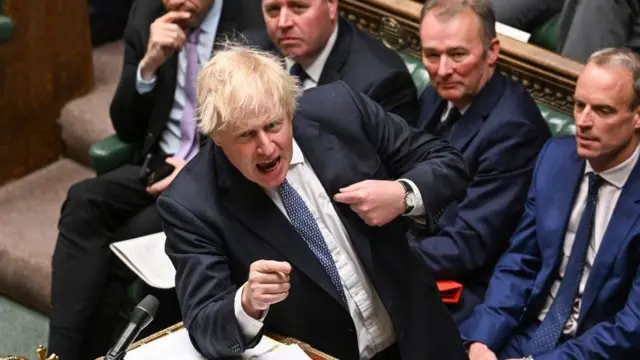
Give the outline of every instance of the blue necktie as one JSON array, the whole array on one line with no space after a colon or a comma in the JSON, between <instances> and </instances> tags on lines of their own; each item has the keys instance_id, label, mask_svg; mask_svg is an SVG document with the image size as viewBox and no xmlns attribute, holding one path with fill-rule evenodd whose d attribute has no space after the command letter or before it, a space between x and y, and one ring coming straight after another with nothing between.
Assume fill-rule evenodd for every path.
<instances>
[{"instance_id":1,"label":"blue necktie","mask_svg":"<svg viewBox=\"0 0 640 360\"><path fill-rule=\"evenodd\" d=\"M308 74L306 72L303 68L299 63L295 63L290 69L289 72L291 76L297 77L299 82L300 86L303 86L304 81L309 78Z\"/></svg>"},{"instance_id":2,"label":"blue necktie","mask_svg":"<svg viewBox=\"0 0 640 360\"><path fill-rule=\"evenodd\" d=\"M599 188L602 182L602 177L593 173L588 173L589 188L585 208L582 214L564 276L559 289L549 311L532 337L530 345L530 355L534 356L548 352L556 347L561 336L565 325L570 315L583 273L587 252L590 242L595 216L595 212Z\"/></svg>"},{"instance_id":3,"label":"blue necktie","mask_svg":"<svg viewBox=\"0 0 640 360\"><path fill-rule=\"evenodd\" d=\"M343 302L346 306L347 303L344 291L338 271L318 225L313 215L304 202L296 190L286 180L279 186L278 191L291 222L296 230L306 242L316 257L325 269L339 293Z\"/></svg>"}]
</instances>

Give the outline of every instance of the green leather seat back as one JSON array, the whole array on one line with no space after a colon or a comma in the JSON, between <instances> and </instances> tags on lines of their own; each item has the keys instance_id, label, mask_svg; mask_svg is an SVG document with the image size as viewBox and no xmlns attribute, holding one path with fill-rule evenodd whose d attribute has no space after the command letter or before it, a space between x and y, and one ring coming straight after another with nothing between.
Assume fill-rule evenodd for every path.
<instances>
[{"instance_id":1,"label":"green leather seat back","mask_svg":"<svg viewBox=\"0 0 640 360\"><path fill-rule=\"evenodd\" d=\"M559 13L553 17L543 24L539 26L531 33L531 37L529 42L533 44L541 47L553 52L555 52L557 48L558 44L558 24L560 15Z\"/></svg>"},{"instance_id":2,"label":"green leather seat back","mask_svg":"<svg viewBox=\"0 0 640 360\"><path fill-rule=\"evenodd\" d=\"M571 135L575 133L575 125L572 117L552 109L544 105L539 104L538 106L550 129L553 136ZM403 58L420 95L429 84L429 76L420 60L414 58L408 55L401 53L398 54Z\"/></svg>"}]
</instances>

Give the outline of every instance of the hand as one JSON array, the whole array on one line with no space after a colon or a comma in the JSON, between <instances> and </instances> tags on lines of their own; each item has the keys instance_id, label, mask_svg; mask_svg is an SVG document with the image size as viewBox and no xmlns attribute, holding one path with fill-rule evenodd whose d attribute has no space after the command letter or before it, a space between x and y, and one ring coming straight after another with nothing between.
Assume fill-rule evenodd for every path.
<instances>
[{"instance_id":1,"label":"hand","mask_svg":"<svg viewBox=\"0 0 640 360\"><path fill-rule=\"evenodd\" d=\"M177 175L180 171L186 164L186 161L178 158L168 157L164 160L170 165L174 166L174 170L170 175L146 188L147 192L157 197L161 192L165 190Z\"/></svg>"},{"instance_id":2,"label":"hand","mask_svg":"<svg viewBox=\"0 0 640 360\"><path fill-rule=\"evenodd\" d=\"M189 19L192 15L188 12L182 11L171 11L166 14L156 19L150 26L150 35L145 55L141 61L140 65L142 79L149 80L160 66L177 50L181 48L186 38L184 30L176 22L183 22Z\"/></svg>"},{"instance_id":3,"label":"hand","mask_svg":"<svg viewBox=\"0 0 640 360\"><path fill-rule=\"evenodd\" d=\"M334 195L334 200L341 203L348 204L369 226L383 226L405 212L405 191L403 185L396 181L366 180L361 182L353 184L345 188L340 189L338 194Z\"/></svg>"},{"instance_id":4,"label":"hand","mask_svg":"<svg viewBox=\"0 0 640 360\"><path fill-rule=\"evenodd\" d=\"M485 344L478 342L474 342L469 348L469 360L497 360L496 356Z\"/></svg>"},{"instance_id":5,"label":"hand","mask_svg":"<svg viewBox=\"0 0 640 360\"><path fill-rule=\"evenodd\" d=\"M241 296L243 310L250 316L256 319L260 318L263 311L271 305L282 301L288 296L290 287L290 275L292 268L290 263L267 260L258 260L250 265L249 278L243 289Z\"/></svg>"}]
</instances>

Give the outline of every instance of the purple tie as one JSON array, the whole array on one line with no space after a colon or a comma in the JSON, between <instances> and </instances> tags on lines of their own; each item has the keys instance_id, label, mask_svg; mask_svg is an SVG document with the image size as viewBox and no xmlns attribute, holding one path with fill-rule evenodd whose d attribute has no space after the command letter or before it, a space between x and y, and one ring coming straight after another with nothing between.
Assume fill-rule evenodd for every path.
<instances>
[{"instance_id":1,"label":"purple tie","mask_svg":"<svg viewBox=\"0 0 640 360\"><path fill-rule=\"evenodd\" d=\"M186 45L187 63L184 84L185 101L184 105L183 114L180 124L180 148L174 156L188 161L197 154L199 147L199 136L197 131L196 96L196 79L199 69L197 48L200 29L195 29L188 35Z\"/></svg>"}]
</instances>

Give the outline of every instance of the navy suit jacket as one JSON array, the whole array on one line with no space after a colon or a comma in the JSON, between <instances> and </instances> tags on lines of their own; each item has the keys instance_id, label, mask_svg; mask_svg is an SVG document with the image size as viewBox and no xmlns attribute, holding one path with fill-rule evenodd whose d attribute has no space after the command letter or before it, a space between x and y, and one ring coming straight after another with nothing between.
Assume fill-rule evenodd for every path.
<instances>
[{"instance_id":1,"label":"navy suit jacket","mask_svg":"<svg viewBox=\"0 0 640 360\"><path fill-rule=\"evenodd\" d=\"M550 140L542 151L535 169L524 212L517 230L513 236L508 250L498 262L484 301L461 326L461 332L466 340L486 343L494 352L498 352L512 340L515 333L535 322L549 294L550 287L557 276L566 229L580 183L584 175L585 161L577 156L575 138L563 137ZM584 359L634 359L640 351L640 166L636 165L622 191L598 251L583 295L576 337L561 344L554 351L534 357L537 360Z\"/></svg>"},{"instance_id":2,"label":"navy suit jacket","mask_svg":"<svg viewBox=\"0 0 640 360\"><path fill-rule=\"evenodd\" d=\"M406 66L399 55L392 50L386 47L378 40L367 34L345 19L339 17L339 24L337 38L334 46L328 57L317 85L324 85L335 81L342 80L357 92L361 92L380 104L388 111L400 116L411 124L415 123L418 113L418 104L416 87ZM247 41L253 45L281 56L278 49L264 30L249 30L244 33Z\"/></svg>"},{"instance_id":3,"label":"navy suit jacket","mask_svg":"<svg viewBox=\"0 0 640 360\"><path fill-rule=\"evenodd\" d=\"M166 251L177 270L176 287L186 327L196 348L207 358L214 359L238 354L255 343L245 341L234 314L234 293L247 280L250 264L261 259L288 261L292 266L290 295L285 300L271 307L265 321L265 330L296 338L343 360L359 359L358 347L353 321L325 270L301 237L260 187L246 179L233 167L220 149L211 145L198 154L180 173L158 200L157 206L167 235ZM404 177L414 181L423 195L429 213L436 214L463 191L467 184L467 171L460 153L443 140L411 128L401 119L387 113L376 103L352 90L341 81L305 91L293 121L293 136L331 198L342 187L368 179L386 180ZM425 266L406 239L407 225L404 218L398 218L382 227L369 227L348 205L333 203L359 258L392 320L403 360L454 360L466 358L457 327L442 304L434 282Z\"/></svg>"},{"instance_id":4,"label":"navy suit jacket","mask_svg":"<svg viewBox=\"0 0 640 360\"><path fill-rule=\"evenodd\" d=\"M448 140L464 155L472 180L464 196L448 206L437 223L435 232L428 236L418 236L418 247L437 280L454 280L464 285L463 295L459 303L447 306L458 322L464 320L482 299L495 264L508 245L508 241L516 227L523 209L536 157L550 134L548 127L531 97L520 84L501 75L497 71L476 96L467 110L449 133ZM447 103L431 86L422 94L419 127L431 132L441 120L441 115Z\"/></svg>"}]
</instances>

